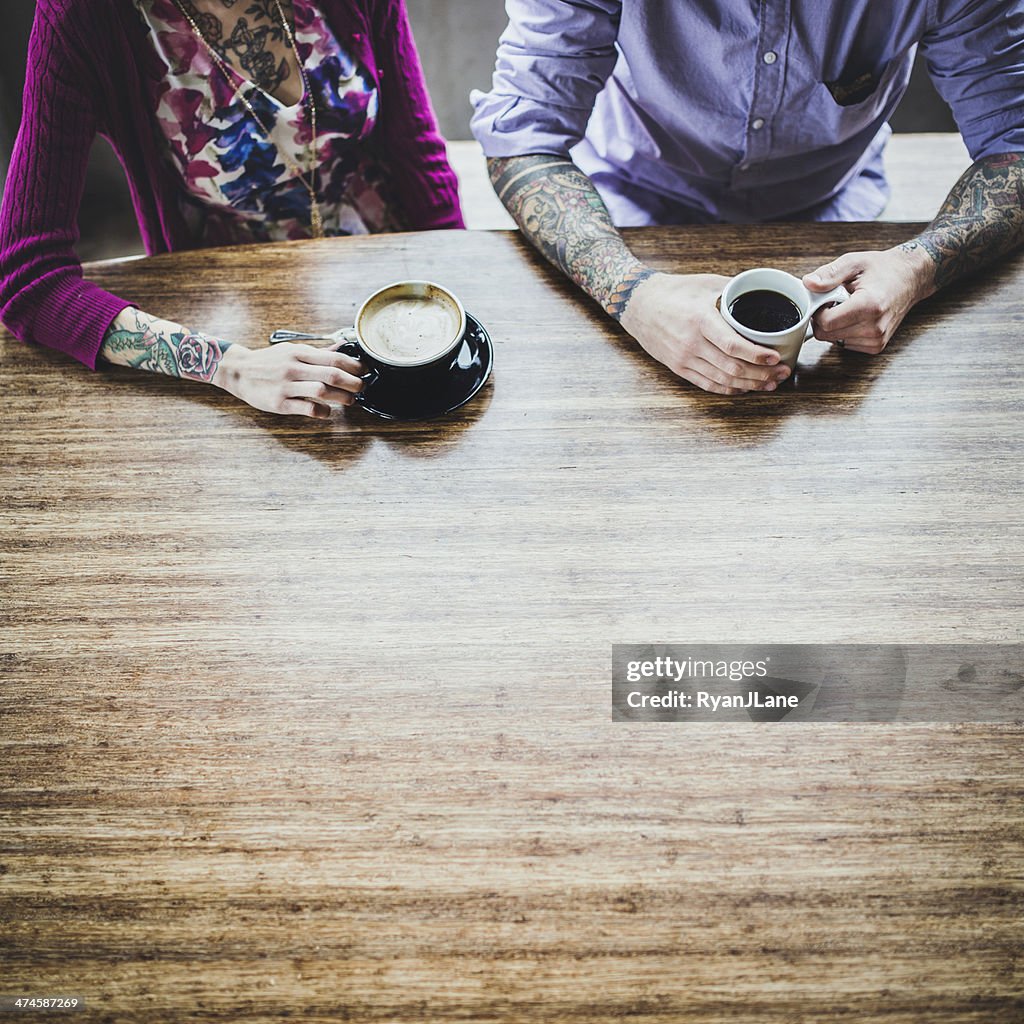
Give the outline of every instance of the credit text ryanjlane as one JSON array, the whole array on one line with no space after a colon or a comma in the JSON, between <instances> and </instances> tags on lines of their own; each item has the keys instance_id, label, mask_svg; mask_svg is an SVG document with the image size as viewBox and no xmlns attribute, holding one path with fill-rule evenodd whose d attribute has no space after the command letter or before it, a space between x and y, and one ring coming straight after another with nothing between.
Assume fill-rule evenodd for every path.
<instances>
[{"instance_id":1,"label":"credit text ryanjlane","mask_svg":"<svg viewBox=\"0 0 1024 1024\"><path fill-rule=\"evenodd\" d=\"M750 690L746 694L716 695L703 691L697 691L692 694L685 691L671 691L662 695L647 694L632 690L627 697L628 706L632 708L648 707L653 708L708 709L714 712L721 709L774 708L798 708L800 699L795 695L765 694Z\"/></svg>"}]
</instances>

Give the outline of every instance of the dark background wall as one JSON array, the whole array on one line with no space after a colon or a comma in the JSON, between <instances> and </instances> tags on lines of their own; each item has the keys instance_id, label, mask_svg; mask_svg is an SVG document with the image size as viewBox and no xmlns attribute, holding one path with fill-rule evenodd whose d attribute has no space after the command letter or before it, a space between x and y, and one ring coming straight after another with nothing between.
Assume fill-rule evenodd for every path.
<instances>
[{"instance_id":1,"label":"dark background wall","mask_svg":"<svg viewBox=\"0 0 1024 1024\"><path fill-rule=\"evenodd\" d=\"M406 0L442 131L451 140L469 139L469 91L489 86L497 38L507 22L503 0ZM127 239L125 252L141 252L120 166L107 145L99 141L94 149L80 220L83 241L79 253L89 259L97 253L94 240L105 234ZM2 0L5 17L4 32L0 35L0 169L5 170L19 119L27 42L34 11L34 0ZM956 130L948 109L934 91L923 68L917 66L908 92L892 121L896 132L950 131Z\"/></svg>"}]
</instances>

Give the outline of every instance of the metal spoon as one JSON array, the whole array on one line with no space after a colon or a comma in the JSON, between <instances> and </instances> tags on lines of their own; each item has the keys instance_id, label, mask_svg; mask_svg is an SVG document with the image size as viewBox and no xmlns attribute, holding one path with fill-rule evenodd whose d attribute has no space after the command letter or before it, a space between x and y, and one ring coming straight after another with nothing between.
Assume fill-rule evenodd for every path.
<instances>
[{"instance_id":1,"label":"metal spoon","mask_svg":"<svg viewBox=\"0 0 1024 1024\"><path fill-rule=\"evenodd\" d=\"M352 342L356 340L354 332L351 328L343 328L330 333L319 334L279 330L274 332L270 337L270 344L277 344L287 342L298 342L320 340L331 341L337 343Z\"/></svg>"}]
</instances>

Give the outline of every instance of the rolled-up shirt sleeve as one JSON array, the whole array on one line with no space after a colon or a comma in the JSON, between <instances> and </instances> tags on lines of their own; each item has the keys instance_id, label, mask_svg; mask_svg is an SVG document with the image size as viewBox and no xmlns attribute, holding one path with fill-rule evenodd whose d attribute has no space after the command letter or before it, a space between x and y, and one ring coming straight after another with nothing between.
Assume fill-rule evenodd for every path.
<instances>
[{"instance_id":1,"label":"rolled-up shirt sleeve","mask_svg":"<svg viewBox=\"0 0 1024 1024\"><path fill-rule=\"evenodd\" d=\"M491 92L474 91L471 98L475 110L471 130L488 157L505 157L537 153L565 155L583 136L597 96L617 63L616 41L621 17L622 0L508 0L509 25L500 40Z\"/></svg>"},{"instance_id":2,"label":"rolled-up shirt sleeve","mask_svg":"<svg viewBox=\"0 0 1024 1024\"><path fill-rule=\"evenodd\" d=\"M932 26L922 39L921 48L931 77L939 93L951 108L971 157L975 160L1001 153L1024 150L1024 4L1019 0L933 0L935 9Z\"/></svg>"}]
</instances>

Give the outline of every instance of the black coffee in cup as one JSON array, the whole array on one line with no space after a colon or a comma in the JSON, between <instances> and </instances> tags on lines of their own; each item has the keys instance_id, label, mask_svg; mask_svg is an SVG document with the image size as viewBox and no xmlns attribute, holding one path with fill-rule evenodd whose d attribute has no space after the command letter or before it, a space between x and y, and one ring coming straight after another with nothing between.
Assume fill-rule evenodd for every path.
<instances>
[{"instance_id":1,"label":"black coffee in cup","mask_svg":"<svg viewBox=\"0 0 1024 1024\"><path fill-rule=\"evenodd\" d=\"M774 291L760 289L744 293L735 299L729 307L729 311L736 321L751 330L763 333L777 333L786 331L798 324L801 319L801 313L797 305L786 296Z\"/></svg>"}]
</instances>

